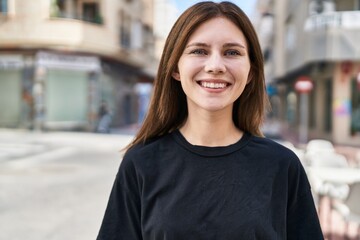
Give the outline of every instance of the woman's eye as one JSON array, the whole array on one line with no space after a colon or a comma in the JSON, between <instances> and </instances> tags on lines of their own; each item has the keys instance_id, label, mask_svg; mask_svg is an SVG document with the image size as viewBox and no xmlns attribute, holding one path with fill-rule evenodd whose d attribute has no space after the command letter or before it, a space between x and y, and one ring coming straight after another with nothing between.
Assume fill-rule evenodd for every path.
<instances>
[{"instance_id":1,"label":"woman's eye","mask_svg":"<svg viewBox=\"0 0 360 240\"><path fill-rule=\"evenodd\" d=\"M229 50L225 52L225 55L230 56L237 56L242 54L238 51L236 50L235 50Z\"/></svg>"},{"instance_id":2,"label":"woman's eye","mask_svg":"<svg viewBox=\"0 0 360 240\"><path fill-rule=\"evenodd\" d=\"M193 50L190 52L192 54L201 55L205 55L208 53L203 49L197 49Z\"/></svg>"}]
</instances>

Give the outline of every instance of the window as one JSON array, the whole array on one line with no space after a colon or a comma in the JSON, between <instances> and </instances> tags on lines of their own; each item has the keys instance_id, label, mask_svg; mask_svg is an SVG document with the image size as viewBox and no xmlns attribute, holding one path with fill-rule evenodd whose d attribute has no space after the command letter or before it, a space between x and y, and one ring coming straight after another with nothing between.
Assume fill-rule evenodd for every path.
<instances>
[{"instance_id":1,"label":"window","mask_svg":"<svg viewBox=\"0 0 360 240\"><path fill-rule=\"evenodd\" d=\"M64 17L66 16L65 1L66 0L58 0L54 2L53 1L54 5L52 6L53 8L53 12L52 16L55 17Z\"/></svg>"},{"instance_id":2,"label":"window","mask_svg":"<svg viewBox=\"0 0 360 240\"><path fill-rule=\"evenodd\" d=\"M358 82L356 78L352 80L351 89L352 94L351 97L351 105L352 107L351 112L351 131L352 135L360 135L360 85L359 80Z\"/></svg>"},{"instance_id":3,"label":"window","mask_svg":"<svg viewBox=\"0 0 360 240\"><path fill-rule=\"evenodd\" d=\"M331 0L324 0L320 1L316 0L314 0L309 3L309 13L310 15L323 13L324 12L331 12L335 11L335 3Z\"/></svg>"},{"instance_id":4,"label":"window","mask_svg":"<svg viewBox=\"0 0 360 240\"><path fill-rule=\"evenodd\" d=\"M83 15L82 17L84 21L101 24L102 23L102 19L100 15L99 4L97 3L84 3L82 6L82 11Z\"/></svg>"},{"instance_id":5,"label":"window","mask_svg":"<svg viewBox=\"0 0 360 240\"><path fill-rule=\"evenodd\" d=\"M143 27L143 26L140 20L136 20L132 22L131 33L131 48L136 49L141 49L143 45L144 34Z\"/></svg>"},{"instance_id":6,"label":"window","mask_svg":"<svg viewBox=\"0 0 360 240\"><path fill-rule=\"evenodd\" d=\"M7 0L0 0L0 14L2 14L7 13L8 9L7 8Z\"/></svg>"},{"instance_id":7,"label":"window","mask_svg":"<svg viewBox=\"0 0 360 240\"><path fill-rule=\"evenodd\" d=\"M120 14L120 45L125 48L130 48L131 46L131 18L123 11L121 11Z\"/></svg>"},{"instance_id":8,"label":"window","mask_svg":"<svg viewBox=\"0 0 360 240\"><path fill-rule=\"evenodd\" d=\"M74 12L68 10L74 8L74 2L66 2L66 0L56 0L51 2L51 17L62 18L75 18Z\"/></svg>"},{"instance_id":9,"label":"window","mask_svg":"<svg viewBox=\"0 0 360 240\"><path fill-rule=\"evenodd\" d=\"M56 3L57 1L57 5L59 9L59 11L64 12L65 10L65 0L57 0Z\"/></svg>"},{"instance_id":10,"label":"window","mask_svg":"<svg viewBox=\"0 0 360 240\"><path fill-rule=\"evenodd\" d=\"M296 43L296 37L297 39L296 33L296 29L294 23L292 21L288 21L286 24L285 28L286 33L285 38L285 44L286 50L291 51L295 49Z\"/></svg>"}]
</instances>

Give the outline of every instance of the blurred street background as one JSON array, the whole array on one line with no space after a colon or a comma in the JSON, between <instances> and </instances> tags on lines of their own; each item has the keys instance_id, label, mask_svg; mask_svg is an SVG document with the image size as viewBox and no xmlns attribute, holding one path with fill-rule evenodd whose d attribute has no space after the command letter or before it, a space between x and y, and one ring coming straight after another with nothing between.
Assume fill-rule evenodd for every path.
<instances>
[{"instance_id":1,"label":"blurred street background","mask_svg":"<svg viewBox=\"0 0 360 240\"><path fill-rule=\"evenodd\" d=\"M35 240L62 240L66 239L87 240L96 238L104 213L110 192L121 158L121 150L131 139L131 135L105 135L99 134L60 132L40 133L17 131L0 130L0 239L9 240L18 240L22 239Z\"/></svg>"},{"instance_id":2,"label":"blurred street background","mask_svg":"<svg viewBox=\"0 0 360 240\"><path fill-rule=\"evenodd\" d=\"M170 28L181 12L197 1L169 0L0 0L0 240L95 239L117 169L121 160L121 150L132 138L146 114L163 45ZM292 149L298 156L308 174L326 239L354 239L359 235L360 209L360 47L360 0L261 0L235 1L247 14L255 26L261 45L265 62L265 78L272 109L267 115L263 130L265 135Z\"/></svg>"}]
</instances>

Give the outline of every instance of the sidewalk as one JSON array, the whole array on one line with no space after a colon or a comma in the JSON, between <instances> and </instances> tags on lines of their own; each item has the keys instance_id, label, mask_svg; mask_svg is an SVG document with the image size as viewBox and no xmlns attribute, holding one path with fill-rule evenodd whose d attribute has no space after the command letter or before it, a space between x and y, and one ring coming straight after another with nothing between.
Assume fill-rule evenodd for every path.
<instances>
[{"instance_id":1,"label":"sidewalk","mask_svg":"<svg viewBox=\"0 0 360 240\"><path fill-rule=\"evenodd\" d=\"M91 148L95 148L104 151L116 151L118 152L129 143L133 137L133 130L124 128L125 129L118 129L111 134L105 134L85 132L39 132L27 130L15 129L0 129L0 162L11 159L17 159L31 156L44 153L56 149L64 147L71 147L85 150Z\"/></svg>"}]
</instances>

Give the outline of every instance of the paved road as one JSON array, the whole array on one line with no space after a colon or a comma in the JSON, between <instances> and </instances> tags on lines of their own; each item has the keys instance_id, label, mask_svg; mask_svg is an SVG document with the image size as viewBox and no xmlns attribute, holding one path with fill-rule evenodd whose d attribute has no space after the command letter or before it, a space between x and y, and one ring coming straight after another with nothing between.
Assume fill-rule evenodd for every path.
<instances>
[{"instance_id":1,"label":"paved road","mask_svg":"<svg viewBox=\"0 0 360 240\"><path fill-rule=\"evenodd\" d=\"M0 150L3 154L0 160L0 239L9 240L62 240L66 239L83 240L95 239L100 226L113 181L121 159L119 149L127 144L133 136L127 135L103 135L83 133L37 133L0 131ZM14 151L17 145L21 151Z\"/></svg>"}]
</instances>

